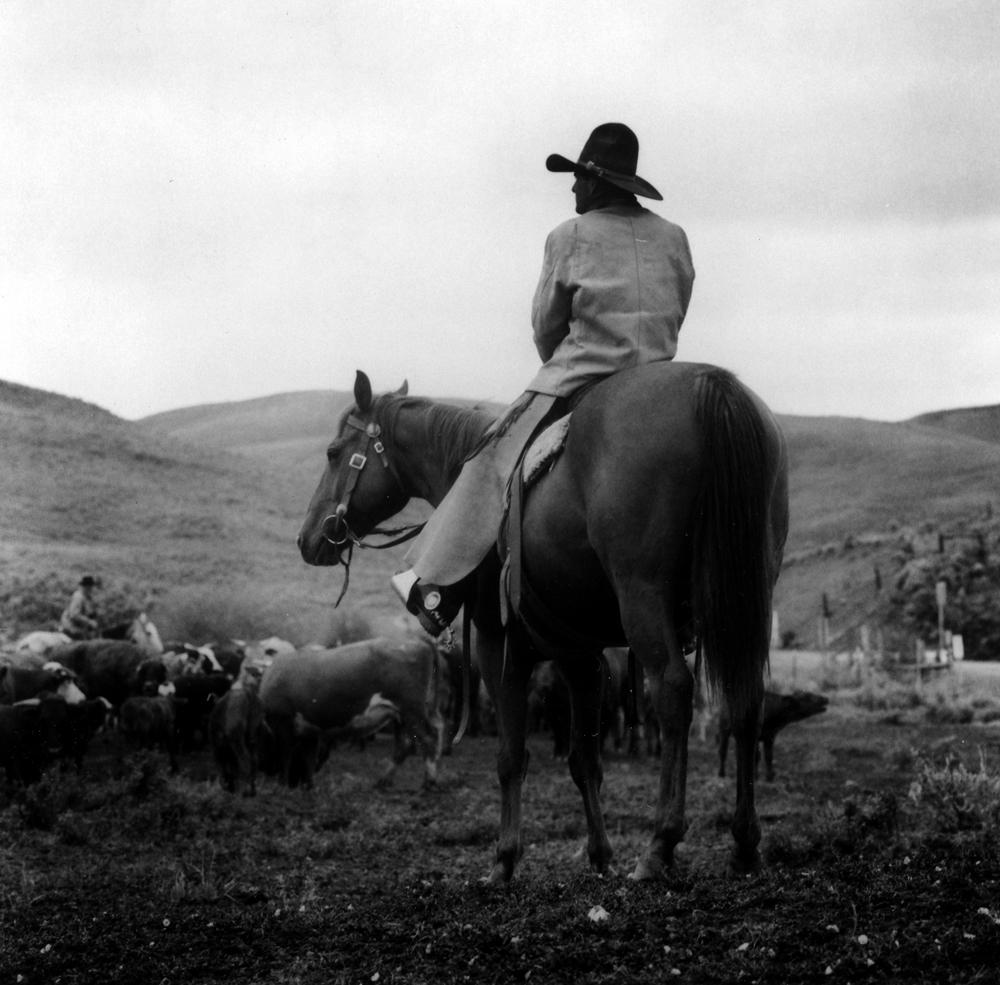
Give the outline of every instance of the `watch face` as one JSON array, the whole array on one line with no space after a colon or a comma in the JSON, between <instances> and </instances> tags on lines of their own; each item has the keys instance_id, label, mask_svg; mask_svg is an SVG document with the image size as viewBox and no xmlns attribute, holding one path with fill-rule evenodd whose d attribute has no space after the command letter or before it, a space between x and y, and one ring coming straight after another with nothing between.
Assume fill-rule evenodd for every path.
<instances>
[{"instance_id":1,"label":"watch face","mask_svg":"<svg viewBox=\"0 0 1000 985\"><path fill-rule=\"evenodd\" d=\"M423 600L424 607L429 611L433 611L440 605L441 599L441 594L435 591L432 591L427 593Z\"/></svg>"}]
</instances>

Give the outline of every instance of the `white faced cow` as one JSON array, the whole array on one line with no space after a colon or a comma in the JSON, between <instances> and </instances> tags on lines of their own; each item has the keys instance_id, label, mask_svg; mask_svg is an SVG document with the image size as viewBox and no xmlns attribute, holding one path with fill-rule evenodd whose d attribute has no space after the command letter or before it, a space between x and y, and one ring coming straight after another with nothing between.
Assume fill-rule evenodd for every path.
<instances>
[{"instance_id":1,"label":"white faced cow","mask_svg":"<svg viewBox=\"0 0 1000 985\"><path fill-rule=\"evenodd\" d=\"M436 782L443 737L443 722L438 706L438 658L436 648L429 639L398 640L381 637L330 649L303 649L276 657L264 673L260 691L263 707L277 744L282 778L288 781L297 715L310 725L325 732L344 729L356 717L367 713L373 695L377 694L400 710L393 759L381 782L388 781L409 752L409 738L416 739L425 759L425 785ZM311 774L306 774L306 785L311 784Z\"/></svg>"}]
</instances>

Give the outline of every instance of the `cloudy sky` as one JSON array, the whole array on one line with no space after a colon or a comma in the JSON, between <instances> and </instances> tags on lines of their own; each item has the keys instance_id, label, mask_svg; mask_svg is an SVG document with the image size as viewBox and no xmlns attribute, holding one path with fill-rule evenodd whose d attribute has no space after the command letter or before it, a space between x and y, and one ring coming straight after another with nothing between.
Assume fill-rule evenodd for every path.
<instances>
[{"instance_id":1,"label":"cloudy sky","mask_svg":"<svg viewBox=\"0 0 1000 985\"><path fill-rule=\"evenodd\" d=\"M780 412L899 420L926 410L1000 403L1000 10L994 0L832 0L828 3L655 0L470 3L466 0L289 0L285 3L176 0L0 0L0 378L91 400L129 419L182 406L311 389L349 389L358 366L383 390L409 378L412 393L503 400L514 398L536 369L528 316L547 231L572 214L571 177L544 171L548 152L576 157L591 129L602 121L626 121L641 139L639 171L665 194L653 207L688 230L698 275L678 358L716 362L734 370Z\"/></svg>"}]
</instances>

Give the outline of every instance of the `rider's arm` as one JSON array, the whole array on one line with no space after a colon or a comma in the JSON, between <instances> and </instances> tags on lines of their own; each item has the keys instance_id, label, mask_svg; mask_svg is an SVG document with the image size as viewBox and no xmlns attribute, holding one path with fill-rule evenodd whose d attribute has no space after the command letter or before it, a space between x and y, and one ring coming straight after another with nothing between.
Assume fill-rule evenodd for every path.
<instances>
[{"instance_id":1,"label":"rider's arm","mask_svg":"<svg viewBox=\"0 0 1000 985\"><path fill-rule=\"evenodd\" d=\"M532 323L535 346L543 362L550 358L561 341L569 334L575 288L572 277L572 260L575 241L575 230L571 221L555 229L546 240L543 267L532 305Z\"/></svg>"}]
</instances>

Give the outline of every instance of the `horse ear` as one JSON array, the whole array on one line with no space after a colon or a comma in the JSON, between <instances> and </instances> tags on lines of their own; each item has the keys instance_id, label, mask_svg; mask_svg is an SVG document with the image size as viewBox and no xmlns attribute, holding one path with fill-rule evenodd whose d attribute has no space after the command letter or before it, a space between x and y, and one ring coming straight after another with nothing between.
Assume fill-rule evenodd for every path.
<instances>
[{"instance_id":1,"label":"horse ear","mask_svg":"<svg viewBox=\"0 0 1000 985\"><path fill-rule=\"evenodd\" d=\"M408 382L405 378L403 382L396 392L399 395L404 396L408 394Z\"/></svg>"},{"instance_id":2,"label":"horse ear","mask_svg":"<svg viewBox=\"0 0 1000 985\"><path fill-rule=\"evenodd\" d=\"M361 412L365 412L370 408L372 401L372 389L370 381L367 375L362 370L357 370L354 388L354 396L356 405Z\"/></svg>"}]
</instances>

